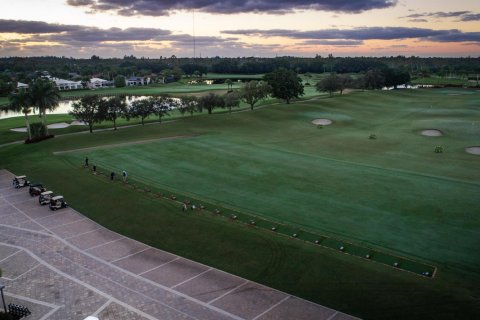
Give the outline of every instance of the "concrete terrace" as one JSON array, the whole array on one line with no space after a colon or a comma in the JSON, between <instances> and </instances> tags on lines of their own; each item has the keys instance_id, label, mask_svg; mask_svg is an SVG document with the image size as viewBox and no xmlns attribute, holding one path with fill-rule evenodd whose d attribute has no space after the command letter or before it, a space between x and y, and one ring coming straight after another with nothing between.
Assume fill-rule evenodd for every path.
<instances>
[{"instance_id":1,"label":"concrete terrace","mask_svg":"<svg viewBox=\"0 0 480 320\"><path fill-rule=\"evenodd\" d=\"M14 189L11 183L14 174L0 169L0 267L4 271L0 282L6 285L5 292L6 303L16 303L28 306L32 313L27 319L83 319L92 314L102 319L140 319L285 319L348 320L356 318L224 272L151 247L113 232L97 224L71 208L53 211L39 205L37 197L32 198L28 193L28 188Z\"/></svg>"}]
</instances>

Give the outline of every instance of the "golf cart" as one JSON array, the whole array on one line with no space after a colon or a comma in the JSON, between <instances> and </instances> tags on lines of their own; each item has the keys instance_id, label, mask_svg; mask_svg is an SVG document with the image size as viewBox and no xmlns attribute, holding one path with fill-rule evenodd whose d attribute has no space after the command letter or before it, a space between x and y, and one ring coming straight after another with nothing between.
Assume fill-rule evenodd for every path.
<instances>
[{"instance_id":1,"label":"golf cart","mask_svg":"<svg viewBox=\"0 0 480 320\"><path fill-rule=\"evenodd\" d=\"M54 196L56 197L52 197L50 203L49 208L54 211L58 209L64 208L68 207L68 205L65 201L63 197L64 196Z\"/></svg>"},{"instance_id":2,"label":"golf cart","mask_svg":"<svg viewBox=\"0 0 480 320\"><path fill-rule=\"evenodd\" d=\"M50 204L51 199L55 196L54 195L52 191L47 191L40 193L39 200L40 205L43 205Z\"/></svg>"},{"instance_id":3,"label":"golf cart","mask_svg":"<svg viewBox=\"0 0 480 320\"><path fill-rule=\"evenodd\" d=\"M43 187L43 185L39 183L34 183L36 184L30 184L29 191L29 192L32 197L34 196L38 196L43 192L47 191L45 187Z\"/></svg>"},{"instance_id":4,"label":"golf cart","mask_svg":"<svg viewBox=\"0 0 480 320\"><path fill-rule=\"evenodd\" d=\"M17 176L13 179L12 183L14 187L18 189L18 188L22 188L27 186L31 184L30 183L25 175L21 175L23 176Z\"/></svg>"}]
</instances>

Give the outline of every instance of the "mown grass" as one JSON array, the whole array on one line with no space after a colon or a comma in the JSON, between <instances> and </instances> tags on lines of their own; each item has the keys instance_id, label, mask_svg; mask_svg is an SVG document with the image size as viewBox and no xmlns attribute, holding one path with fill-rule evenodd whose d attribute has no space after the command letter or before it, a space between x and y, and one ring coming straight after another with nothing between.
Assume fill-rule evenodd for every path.
<instances>
[{"instance_id":1,"label":"mown grass","mask_svg":"<svg viewBox=\"0 0 480 320\"><path fill-rule=\"evenodd\" d=\"M96 94L103 95L135 95L140 96L145 95L145 96L162 94L181 95L187 93L197 93L215 91L226 91L226 84L219 84L205 85L207 84L190 85L177 82L163 85L158 84L146 86L137 86L118 88L105 88L93 90L82 90L64 91L60 93L62 97L66 98L71 97L79 97ZM240 84L234 84L233 88L238 88Z\"/></svg>"},{"instance_id":2,"label":"mown grass","mask_svg":"<svg viewBox=\"0 0 480 320\"><path fill-rule=\"evenodd\" d=\"M57 138L34 145L7 146L1 149L0 166L42 181L54 190L59 190L75 208L110 228L139 240L363 318L456 319L471 319L479 316L480 277L478 269L480 258L477 248L480 231L480 221L475 208L479 207L479 176L478 157L464 153L464 146L479 144L479 93L473 91L419 90L388 92L360 92L340 97L274 105L252 112L193 117L170 123ZM439 266L435 279L429 279L317 246L235 221L226 216L206 212L182 213L178 203L135 190L121 183L112 183L102 176L93 176L80 167L87 154L91 162L115 171L127 170L131 177L150 187L166 188L186 197L192 195L211 202L291 226L290 233L303 229L333 236L331 246L338 246L337 238ZM113 148L107 145L178 135L195 135L190 138ZM439 138L422 137L417 133L424 128L440 128L446 135ZM104 145L101 150L52 155L53 151L67 150ZM334 124L320 130L309 122L316 118L330 118ZM438 143L445 147L444 154L434 154L433 149ZM367 139L372 132L378 136L376 140Z\"/></svg>"},{"instance_id":3,"label":"mown grass","mask_svg":"<svg viewBox=\"0 0 480 320\"><path fill-rule=\"evenodd\" d=\"M411 80L412 84L436 85L460 85L468 87L471 87L477 85L477 84L478 83L469 81L466 77L461 78L459 77L447 77L433 76L429 76L431 77L415 78Z\"/></svg>"}]
</instances>

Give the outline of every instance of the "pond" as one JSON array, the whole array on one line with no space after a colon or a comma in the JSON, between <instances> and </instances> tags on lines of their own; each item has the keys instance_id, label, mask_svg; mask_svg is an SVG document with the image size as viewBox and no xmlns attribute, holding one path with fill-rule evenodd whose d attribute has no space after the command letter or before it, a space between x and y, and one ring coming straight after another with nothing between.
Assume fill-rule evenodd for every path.
<instances>
[{"instance_id":1,"label":"pond","mask_svg":"<svg viewBox=\"0 0 480 320\"><path fill-rule=\"evenodd\" d=\"M62 100L61 102L60 100L58 107L52 112L47 112L47 114L68 114L71 110L72 112L72 105L75 101L76 102L80 100ZM24 114L23 113L11 112L0 111L0 119L3 119L15 117L24 116ZM149 96L126 96L125 98L127 103L130 104L134 101L139 100L141 100L149 98ZM30 114L33 115L38 113L34 112ZM172 98L175 99L177 98Z\"/></svg>"}]
</instances>

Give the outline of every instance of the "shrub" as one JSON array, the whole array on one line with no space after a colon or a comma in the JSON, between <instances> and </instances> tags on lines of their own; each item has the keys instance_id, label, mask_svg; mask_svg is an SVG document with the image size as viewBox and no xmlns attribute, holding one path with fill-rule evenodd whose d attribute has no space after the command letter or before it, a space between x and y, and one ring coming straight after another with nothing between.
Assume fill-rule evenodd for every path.
<instances>
[{"instance_id":1,"label":"shrub","mask_svg":"<svg viewBox=\"0 0 480 320\"><path fill-rule=\"evenodd\" d=\"M444 149L443 150L443 146L436 146L434 151L436 152L434 153L443 153Z\"/></svg>"},{"instance_id":2,"label":"shrub","mask_svg":"<svg viewBox=\"0 0 480 320\"><path fill-rule=\"evenodd\" d=\"M46 132L47 132L45 125L44 125L41 123L33 123L31 124L30 125L30 129L32 137L32 140L36 138L42 137L46 136Z\"/></svg>"},{"instance_id":3,"label":"shrub","mask_svg":"<svg viewBox=\"0 0 480 320\"><path fill-rule=\"evenodd\" d=\"M44 135L46 136L33 137L32 135L32 139L27 139L25 140L25 144L35 143L52 138L54 138L54 135Z\"/></svg>"},{"instance_id":4,"label":"shrub","mask_svg":"<svg viewBox=\"0 0 480 320\"><path fill-rule=\"evenodd\" d=\"M377 139L377 138L376 134L370 134L369 139Z\"/></svg>"},{"instance_id":5,"label":"shrub","mask_svg":"<svg viewBox=\"0 0 480 320\"><path fill-rule=\"evenodd\" d=\"M0 320L16 320L17 318L12 315L3 313L4 312L0 312Z\"/></svg>"}]
</instances>

